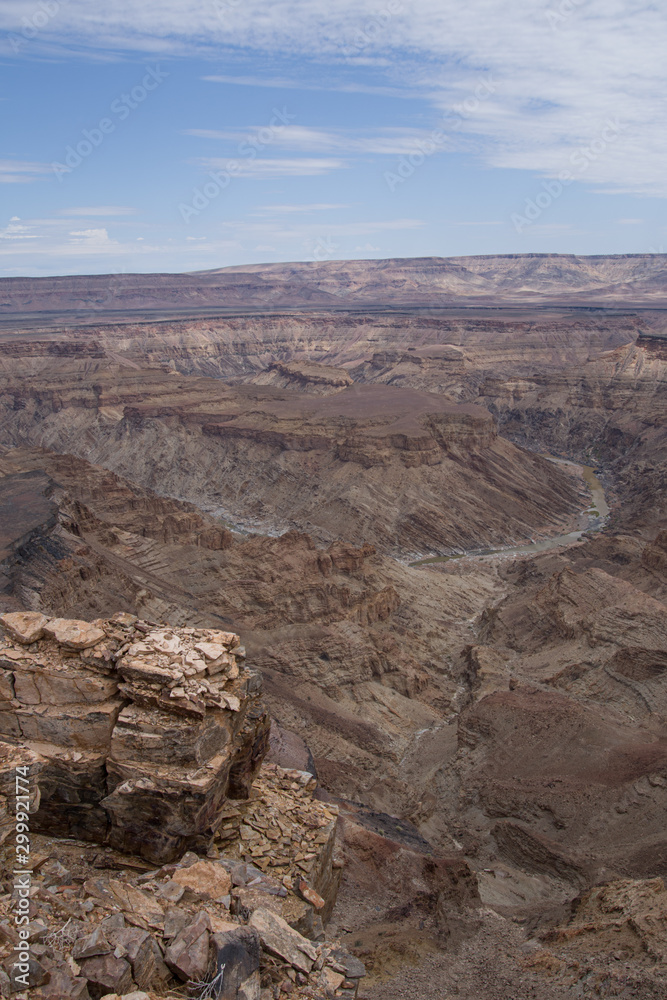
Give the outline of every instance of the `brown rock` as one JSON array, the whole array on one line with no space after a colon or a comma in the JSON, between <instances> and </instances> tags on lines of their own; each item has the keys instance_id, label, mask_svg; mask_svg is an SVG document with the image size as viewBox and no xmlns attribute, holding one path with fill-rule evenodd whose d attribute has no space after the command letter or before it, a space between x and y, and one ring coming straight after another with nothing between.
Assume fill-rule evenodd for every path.
<instances>
[{"instance_id":1,"label":"brown rock","mask_svg":"<svg viewBox=\"0 0 667 1000\"><path fill-rule=\"evenodd\" d=\"M334 960L345 972L347 978L352 980L356 979L360 979L366 976L366 969L363 963L359 959L340 948L336 948L330 954L330 958Z\"/></svg>"},{"instance_id":2,"label":"brown rock","mask_svg":"<svg viewBox=\"0 0 667 1000\"><path fill-rule=\"evenodd\" d=\"M177 883L172 880L170 880L161 886L157 894L159 898L165 902L174 904L178 903L183 896L185 891L184 886Z\"/></svg>"},{"instance_id":3,"label":"brown rock","mask_svg":"<svg viewBox=\"0 0 667 1000\"><path fill-rule=\"evenodd\" d=\"M172 881L190 891L201 898L220 899L231 892L232 883L229 875L222 866L211 861L202 860L187 868L177 870L172 877Z\"/></svg>"},{"instance_id":4,"label":"brown rock","mask_svg":"<svg viewBox=\"0 0 667 1000\"><path fill-rule=\"evenodd\" d=\"M93 932L86 936L80 938L76 941L72 950L72 957L78 961L89 958L112 953L113 947L107 939L102 928L98 927Z\"/></svg>"},{"instance_id":5,"label":"brown rock","mask_svg":"<svg viewBox=\"0 0 667 1000\"><path fill-rule=\"evenodd\" d=\"M302 879L297 878L295 887L299 895L318 910L320 910L324 908L326 904L324 899Z\"/></svg>"},{"instance_id":6,"label":"brown rock","mask_svg":"<svg viewBox=\"0 0 667 1000\"><path fill-rule=\"evenodd\" d=\"M72 976L71 971L60 967L50 969L50 979L48 983L42 986L38 995L45 1000L91 1000L91 995L88 988L88 981L83 976Z\"/></svg>"},{"instance_id":7,"label":"brown rock","mask_svg":"<svg viewBox=\"0 0 667 1000\"><path fill-rule=\"evenodd\" d=\"M122 995L129 992L134 986L130 964L124 958L116 958L112 953L83 960L80 964L82 976L88 980L88 988L93 1000L98 1000L110 992L118 993Z\"/></svg>"},{"instance_id":8,"label":"brown rock","mask_svg":"<svg viewBox=\"0 0 667 1000\"><path fill-rule=\"evenodd\" d=\"M45 616L36 612L14 612L0 615L0 622L14 639L23 644L30 644L40 639L44 633L44 628L50 620Z\"/></svg>"},{"instance_id":9,"label":"brown rock","mask_svg":"<svg viewBox=\"0 0 667 1000\"><path fill-rule=\"evenodd\" d=\"M106 903L111 903L123 911L128 922L145 929L149 926L161 930L164 926L164 911L158 900L152 896L132 886L115 879L91 879L84 883L84 887L88 893Z\"/></svg>"},{"instance_id":10,"label":"brown rock","mask_svg":"<svg viewBox=\"0 0 667 1000\"><path fill-rule=\"evenodd\" d=\"M165 913L165 920L163 936L166 940L170 940L177 936L187 925L189 920L189 916L187 912L177 907L172 907Z\"/></svg>"},{"instance_id":11,"label":"brown rock","mask_svg":"<svg viewBox=\"0 0 667 1000\"><path fill-rule=\"evenodd\" d=\"M26 985L23 977L27 975L28 979L28 987L31 989L47 984L50 979L50 974L39 961L34 958L30 958L29 962L25 963L29 967L27 973L24 967L13 967L13 959L9 960L7 969L10 979L12 992L17 992L25 993L26 989Z\"/></svg>"},{"instance_id":12,"label":"brown rock","mask_svg":"<svg viewBox=\"0 0 667 1000\"><path fill-rule=\"evenodd\" d=\"M98 676L88 672L69 668L67 672L36 666L26 670L16 669L14 676L15 697L22 703L29 705L45 704L53 706L66 706L72 703L86 703L105 702L117 695L118 685L115 678Z\"/></svg>"},{"instance_id":13,"label":"brown rock","mask_svg":"<svg viewBox=\"0 0 667 1000\"><path fill-rule=\"evenodd\" d=\"M131 964L133 977L138 986L142 989L154 988L159 989L162 983L169 978L169 971L163 962L160 950L155 940L148 932L137 927L129 927L114 931L109 935L117 950L121 949L123 953L121 957L126 958Z\"/></svg>"},{"instance_id":14,"label":"brown rock","mask_svg":"<svg viewBox=\"0 0 667 1000\"><path fill-rule=\"evenodd\" d=\"M346 977L330 968L325 967L320 974L320 985L327 991L334 992L341 987Z\"/></svg>"},{"instance_id":15,"label":"brown rock","mask_svg":"<svg viewBox=\"0 0 667 1000\"><path fill-rule=\"evenodd\" d=\"M317 957L317 951L310 941L294 930L281 917L267 909L261 907L254 910L248 924L257 931L261 939L263 947L288 962L295 968L305 973L310 972Z\"/></svg>"},{"instance_id":16,"label":"brown rock","mask_svg":"<svg viewBox=\"0 0 667 1000\"><path fill-rule=\"evenodd\" d=\"M91 705L81 704L71 704L66 706L50 707L37 713L29 706L15 709L14 717L19 727L23 740L41 743L49 743L62 747L93 751L109 746L111 735L122 703L118 700L98 702ZM0 728L4 717L10 713L0 713Z\"/></svg>"},{"instance_id":17,"label":"brown rock","mask_svg":"<svg viewBox=\"0 0 667 1000\"><path fill-rule=\"evenodd\" d=\"M55 639L58 644L72 650L82 650L95 645L105 638L105 632L98 627L84 621L55 618L43 626L45 633Z\"/></svg>"},{"instance_id":18,"label":"brown rock","mask_svg":"<svg viewBox=\"0 0 667 1000\"><path fill-rule=\"evenodd\" d=\"M189 924L177 935L168 948L165 954L165 960L166 964L176 976L185 982L190 980L199 981L203 980L208 968L209 958L209 935L211 924L208 914L201 912L194 921Z\"/></svg>"}]
</instances>

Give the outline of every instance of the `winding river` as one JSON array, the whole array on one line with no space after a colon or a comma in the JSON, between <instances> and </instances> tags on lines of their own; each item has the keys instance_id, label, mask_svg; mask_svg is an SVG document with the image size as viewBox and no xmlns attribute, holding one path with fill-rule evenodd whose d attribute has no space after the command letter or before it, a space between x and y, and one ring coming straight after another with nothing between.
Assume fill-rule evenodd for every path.
<instances>
[{"instance_id":1,"label":"winding river","mask_svg":"<svg viewBox=\"0 0 667 1000\"><path fill-rule=\"evenodd\" d=\"M529 555L571 545L580 540L585 533L600 530L604 525L609 514L609 507L606 500L604 489L595 472L594 468L548 455L543 457L555 463L576 470L584 480L591 494L591 503L582 513L582 520L586 521L580 529L535 542L526 543L518 546L501 547L497 549L482 548L448 556L430 557L410 563L413 568L458 559L480 558L498 556L511 557L517 555Z\"/></svg>"}]
</instances>

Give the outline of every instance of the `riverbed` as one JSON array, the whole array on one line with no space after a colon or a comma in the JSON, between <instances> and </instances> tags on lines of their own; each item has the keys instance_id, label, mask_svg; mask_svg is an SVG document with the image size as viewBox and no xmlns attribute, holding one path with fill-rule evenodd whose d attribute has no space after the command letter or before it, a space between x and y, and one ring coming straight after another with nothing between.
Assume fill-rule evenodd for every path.
<instances>
[{"instance_id":1,"label":"riverbed","mask_svg":"<svg viewBox=\"0 0 667 1000\"><path fill-rule=\"evenodd\" d=\"M497 556L507 557L528 555L568 546L579 541L584 534L600 530L606 522L609 511L604 489L593 467L579 464L572 461L558 458L548 455L542 455L550 461L570 468L579 474L588 487L591 497L590 503L581 513L581 526L576 530L549 538L514 546L500 547L496 549L483 548L450 555L430 557L410 563L411 567L417 567L459 559L480 559Z\"/></svg>"}]
</instances>

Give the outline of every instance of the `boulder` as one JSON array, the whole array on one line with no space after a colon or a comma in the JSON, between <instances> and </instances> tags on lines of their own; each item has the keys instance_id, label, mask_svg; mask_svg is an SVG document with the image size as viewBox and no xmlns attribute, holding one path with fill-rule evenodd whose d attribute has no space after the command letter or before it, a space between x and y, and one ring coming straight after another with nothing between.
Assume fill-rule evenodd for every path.
<instances>
[{"instance_id":1,"label":"boulder","mask_svg":"<svg viewBox=\"0 0 667 1000\"><path fill-rule=\"evenodd\" d=\"M0 621L12 638L23 644L30 644L40 639L44 633L44 628L50 620L40 613L23 611L0 615Z\"/></svg>"},{"instance_id":2,"label":"boulder","mask_svg":"<svg viewBox=\"0 0 667 1000\"><path fill-rule=\"evenodd\" d=\"M271 911L261 907L254 910L249 921L249 926L255 929L259 934L263 947L268 951L280 957L300 971L307 974L311 971L318 956L317 950L312 943L290 927L288 923L279 916Z\"/></svg>"},{"instance_id":3,"label":"boulder","mask_svg":"<svg viewBox=\"0 0 667 1000\"><path fill-rule=\"evenodd\" d=\"M84 621L55 618L43 625L43 632L55 639L58 644L68 649L77 650L82 650L93 646L105 638L105 632L97 626Z\"/></svg>"},{"instance_id":4,"label":"boulder","mask_svg":"<svg viewBox=\"0 0 667 1000\"><path fill-rule=\"evenodd\" d=\"M72 957L77 961L93 957L104 955L111 953L114 949L107 939L102 928L98 926L92 933L81 938L76 941L72 950Z\"/></svg>"},{"instance_id":5,"label":"boulder","mask_svg":"<svg viewBox=\"0 0 667 1000\"><path fill-rule=\"evenodd\" d=\"M176 976L184 982L193 981L201 982L207 973L209 962L209 946L211 923L208 913L200 912L196 919L188 924L185 928L176 935L165 954L165 960L166 964Z\"/></svg>"},{"instance_id":6,"label":"boulder","mask_svg":"<svg viewBox=\"0 0 667 1000\"><path fill-rule=\"evenodd\" d=\"M230 925L230 930L214 934L212 938L212 945L215 954L216 972L222 975L221 991L217 995L219 1000L260 1000L261 987L260 978L260 936L254 928Z\"/></svg>"},{"instance_id":7,"label":"boulder","mask_svg":"<svg viewBox=\"0 0 667 1000\"><path fill-rule=\"evenodd\" d=\"M109 993L118 993L122 995L132 990L135 985L132 976L130 963L125 959L116 957L112 954L87 958L80 963L81 975L88 980L88 989L93 1000L97 1000Z\"/></svg>"},{"instance_id":8,"label":"boulder","mask_svg":"<svg viewBox=\"0 0 667 1000\"><path fill-rule=\"evenodd\" d=\"M161 952L157 943L149 932L137 927L127 927L109 933L110 941L114 944L116 954L130 962L133 978L137 985L142 989L158 989L169 977L169 971L162 960Z\"/></svg>"},{"instance_id":9,"label":"boulder","mask_svg":"<svg viewBox=\"0 0 667 1000\"><path fill-rule=\"evenodd\" d=\"M178 870L172 875L172 882L182 886L191 893L200 898L219 900L230 894L232 885L231 877L222 866L211 861L202 860L189 867Z\"/></svg>"}]
</instances>

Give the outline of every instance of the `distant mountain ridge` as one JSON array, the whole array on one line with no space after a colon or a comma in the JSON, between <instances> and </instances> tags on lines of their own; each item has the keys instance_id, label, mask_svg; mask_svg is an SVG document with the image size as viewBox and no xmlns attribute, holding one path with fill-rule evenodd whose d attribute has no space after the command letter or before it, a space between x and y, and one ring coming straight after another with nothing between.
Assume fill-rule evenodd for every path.
<instances>
[{"instance_id":1,"label":"distant mountain ridge","mask_svg":"<svg viewBox=\"0 0 667 1000\"><path fill-rule=\"evenodd\" d=\"M288 309L419 308L494 307L556 305L609 308L622 307L664 308L667 304L667 254L642 254L586 256L547 254L514 254L443 258L420 258L255 264L179 274L134 274L46 277L15 277L0 279L0 316L90 311L95 313L144 312L196 313L205 310L266 311Z\"/></svg>"}]
</instances>

